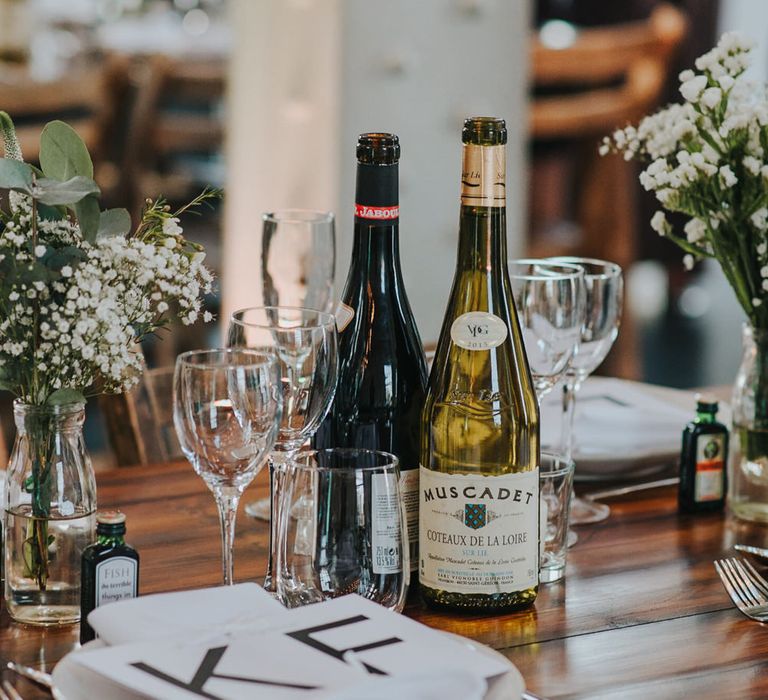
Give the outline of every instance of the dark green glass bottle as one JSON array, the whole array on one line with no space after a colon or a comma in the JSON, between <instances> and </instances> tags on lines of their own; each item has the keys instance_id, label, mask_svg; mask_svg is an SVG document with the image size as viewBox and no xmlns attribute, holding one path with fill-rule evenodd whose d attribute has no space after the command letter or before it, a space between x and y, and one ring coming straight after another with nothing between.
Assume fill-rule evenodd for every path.
<instances>
[{"instance_id":1,"label":"dark green glass bottle","mask_svg":"<svg viewBox=\"0 0 768 700\"><path fill-rule=\"evenodd\" d=\"M81 630L80 639L81 645L95 638L95 633L87 621L88 614L96 607L121 600L137 597L139 588L139 555L134 548L124 542L126 516L121 511L102 511L97 514L97 542L86 547L82 554L81 577Z\"/></svg>"},{"instance_id":2,"label":"dark green glass bottle","mask_svg":"<svg viewBox=\"0 0 768 700\"><path fill-rule=\"evenodd\" d=\"M678 499L679 508L681 512L693 513L718 511L724 509L727 487L728 428L715 420L718 409L718 402L711 396L697 395L697 414L695 419L686 426L683 432Z\"/></svg>"}]
</instances>

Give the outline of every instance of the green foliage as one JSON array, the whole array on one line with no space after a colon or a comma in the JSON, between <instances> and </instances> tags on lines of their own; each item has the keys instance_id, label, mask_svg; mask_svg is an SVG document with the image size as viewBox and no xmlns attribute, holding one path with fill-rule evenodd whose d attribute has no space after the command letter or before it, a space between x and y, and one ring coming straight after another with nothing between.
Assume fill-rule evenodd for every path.
<instances>
[{"instance_id":1,"label":"green foliage","mask_svg":"<svg viewBox=\"0 0 768 700\"><path fill-rule=\"evenodd\" d=\"M86 398L82 392L72 388L61 388L51 393L48 397L46 403L53 406L77 403L86 403Z\"/></svg>"},{"instance_id":2,"label":"green foliage","mask_svg":"<svg viewBox=\"0 0 768 700\"><path fill-rule=\"evenodd\" d=\"M5 154L8 159L19 161L23 161L21 150L15 133L15 129L12 121L9 115L4 111L0 111L0 131L2 135L4 143Z\"/></svg>"},{"instance_id":3,"label":"green foliage","mask_svg":"<svg viewBox=\"0 0 768 700\"><path fill-rule=\"evenodd\" d=\"M92 179L94 171L92 161L86 146L75 130L64 122L57 120L47 124L41 133L40 144L40 164L46 177L64 181L79 176Z\"/></svg>"},{"instance_id":4,"label":"green foliage","mask_svg":"<svg viewBox=\"0 0 768 700\"><path fill-rule=\"evenodd\" d=\"M96 237L100 220L100 214L97 196L91 195L74 204L72 208L77 218L80 225L82 235L88 241L92 243Z\"/></svg>"},{"instance_id":5,"label":"green foliage","mask_svg":"<svg viewBox=\"0 0 768 700\"><path fill-rule=\"evenodd\" d=\"M0 188L20 190L28 192L33 182L33 170L29 165L20 161L3 158L0 161Z\"/></svg>"},{"instance_id":6,"label":"green foliage","mask_svg":"<svg viewBox=\"0 0 768 700\"><path fill-rule=\"evenodd\" d=\"M54 206L60 205L67 206L76 204L90 195L100 195L100 188L92 179L79 175L63 181L47 178L38 178L31 189L31 193L35 200L45 205ZM95 201L98 208L98 200Z\"/></svg>"},{"instance_id":7,"label":"green foliage","mask_svg":"<svg viewBox=\"0 0 768 700\"><path fill-rule=\"evenodd\" d=\"M124 236L128 234L131 228L131 220L130 215L126 209L121 208L106 210L100 213L97 236L99 237L120 236Z\"/></svg>"}]
</instances>

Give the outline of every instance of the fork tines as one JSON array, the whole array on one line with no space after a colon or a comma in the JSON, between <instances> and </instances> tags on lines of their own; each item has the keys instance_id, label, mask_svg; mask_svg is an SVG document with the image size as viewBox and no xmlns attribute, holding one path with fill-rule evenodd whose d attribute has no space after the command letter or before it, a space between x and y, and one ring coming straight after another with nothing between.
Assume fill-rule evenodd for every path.
<instances>
[{"instance_id":1,"label":"fork tines","mask_svg":"<svg viewBox=\"0 0 768 700\"><path fill-rule=\"evenodd\" d=\"M736 558L715 560L714 564L718 574L725 588L736 607L746 616L760 622L768 622L768 583L754 568L750 562Z\"/></svg>"}]
</instances>

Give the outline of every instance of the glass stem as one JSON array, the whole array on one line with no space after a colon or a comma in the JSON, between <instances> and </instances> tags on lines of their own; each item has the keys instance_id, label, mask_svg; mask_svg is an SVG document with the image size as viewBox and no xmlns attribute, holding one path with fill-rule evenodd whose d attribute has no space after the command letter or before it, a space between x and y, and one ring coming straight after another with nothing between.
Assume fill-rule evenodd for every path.
<instances>
[{"instance_id":1,"label":"glass stem","mask_svg":"<svg viewBox=\"0 0 768 700\"><path fill-rule=\"evenodd\" d=\"M276 593L275 566L276 564L279 528L278 517L280 493L276 483L276 471L282 465L289 461L291 457L297 451L293 449L272 452L269 458L270 509L269 540L267 570L264 582L264 589L269 592Z\"/></svg>"},{"instance_id":2,"label":"glass stem","mask_svg":"<svg viewBox=\"0 0 768 700\"><path fill-rule=\"evenodd\" d=\"M231 487L226 487L215 491L215 497L219 512L222 543L222 560L223 580L225 585L232 585L234 581L234 540L237 511L242 490Z\"/></svg>"},{"instance_id":3,"label":"glass stem","mask_svg":"<svg viewBox=\"0 0 768 700\"><path fill-rule=\"evenodd\" d=\"M561 448L561 453L566 460L572 459L576 392L580 386L573 375L568 374L563 384L562 409Z\"/></svg>"}]
</instances>

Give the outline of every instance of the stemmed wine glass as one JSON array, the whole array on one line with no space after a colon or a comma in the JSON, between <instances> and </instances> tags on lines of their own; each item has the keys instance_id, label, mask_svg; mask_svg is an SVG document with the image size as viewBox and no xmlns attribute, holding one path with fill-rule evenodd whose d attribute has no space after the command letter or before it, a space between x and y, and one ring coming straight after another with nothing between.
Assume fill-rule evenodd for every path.
<instances>
[{"instance_id":1,"label":"stemmed wine glass","mask_svg":"<svg viewBox=\"0 0 768 700\"><path fill-rule=\"evenodd\" d=\"M275 517L280 478L278 466L289 460L314 434L329 411L336 387L338 368L336 323L333 314L305 308L276 306L278 307L253 307L236 311L231 316L228 331L227 346L232 347L243 347L274 352L278 358L279 372L278 382L283 400L283 413L275 446L270 455L270 497L266 504L270 522L270 538L268 568L264 585L265 589L274 592L272 570L277 540L277 523ZM246 505L246 512L255 517L261 517L261 501Z\"/></svg>"},{"instance_id":2,"label":"stemmed wine glass","mask_svg":"<svg viewBox=\"0 0 768 700\"><path fill-rule=\"evenodd\" d=\"M575 396L584 381L604 360L618 335L622 312L623 290L623 279L621 267L615 263L597 259L574 257L556 257L549 260L559 263L580 265L584 271L584 280L586 312L578 350L568 370L563 387L563 417L561 435L561 451L570 459L573 451L573 435ZM583 524L599 522L607 518L610 512L609 506L573 497L570 520L572 524Z\"/></svg>"},{"instance_id":3,"label":"stemmed wine glass","mask_svg":"<svg viewBox=\"0 0 768 700\"><path fill-rule=\"evenodd\" d=\"M520 326L539 404L543 398L565 374L576 353L584 320L584 270L577 265L534 259L509 260L509 271Z\"/></svg>"},{"instance_id":4,"label":"stemmed wine glass","mask_svg":"<svg viewBox=\"0 0 768 700\"><path fill-rule=\"evenodd\" d=\"M284 209L265 213L262 217L261 255L262 305L266 307L289 307L313 309L324 312L331 312L335 304L334 289L335 261L335 218L331 212L300 209ZM247 504L246 512L252 517L269 521L271 513L271 502L269 497Z\"/></svg>"},{"instance_id":5,"label":"stemmed wine glass","mask_svg":"<svg viewBox=\"0 0 768 700\"><path fill-rule=\"evenodd\" d=\"M279 366L275 354L238 349L214 349L186 352L177 357L173 390L174 424L184 454L215 496L221 522L223 580L225 585L233 584L233 549L237 509L242 492L260 470L277 437L282 407L282 396L279 390Z\"/></svg>"},{"instance_id":6,"label":"stemmed wine glass","mask_svg":"<svg viewBox=\"0 0 768 700\"><path fill-rule=\"evenodd\" d=\"M261 265L264 306L289 306L315 309L326 312L332 311L334 301L335 243L334 215L328 212L294 209L265 213L262 218Z\"/></svg>"}]
</instances>

